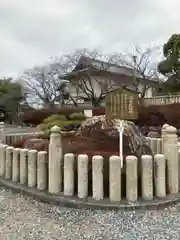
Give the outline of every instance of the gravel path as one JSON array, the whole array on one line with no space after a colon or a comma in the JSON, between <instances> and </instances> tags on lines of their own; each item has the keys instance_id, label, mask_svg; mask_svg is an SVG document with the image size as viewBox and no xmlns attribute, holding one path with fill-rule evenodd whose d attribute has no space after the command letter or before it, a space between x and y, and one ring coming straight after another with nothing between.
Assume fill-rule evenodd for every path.
<instances>
[{"instance_id":1,"label":"gravel path","mask_svg":"<svg viewBox=\"0 0 180 240\"><path fill-rule=\"evenodd\" d=\"M145 240L180 239L180 205L166 209L157 211L141 212L123 212L88 210L75 210L61 207L51 206L47 204L40 203L28 197L24 197L18 194L12 194L11 192L0 187L0 240L17 240L21 239L46 240L79 240L83 239L96 240L119 240L117 239L129 240L133 239L137 240L141 239Z\"/></svg>"}]
</instances>

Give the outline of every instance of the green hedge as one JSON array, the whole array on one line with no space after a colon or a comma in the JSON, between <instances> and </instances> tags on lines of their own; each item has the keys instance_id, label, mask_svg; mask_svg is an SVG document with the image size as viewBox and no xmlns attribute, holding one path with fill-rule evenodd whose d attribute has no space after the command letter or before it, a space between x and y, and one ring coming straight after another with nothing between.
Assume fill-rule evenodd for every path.
<instances>
[{"instance_id":1,"label":"green hedge","mask_svg":"<svg viewBox=\"0 0 180 240\"><path fill-rule=\"evenodd\" d=\"M43 123L48 124L52 122L59 121L65 121L68 119L63 115L54 114L54 115L49 116L48 118L44 119Z\"/></svg>"},{"instance_id":2,"label":"green hedge","mask_svg":"<svg viewBox=\"0 0 180 240\"><path fill-rule=\"evenodd\" d=\"M82 113L72 113L71 115L70 113L69 119L74 120L81 120L82 121L86 119L86 116Z\"/></svg>"},{"instance_id":3,"label":"green hedge","mask_svg":"<svg viewBox=\"0 0 180 240\"><path fill-rule=\"evenodd\" d=\"M67 128L64 128L68 126L70 127L71 125L73 129L73 126L76 126L81 124L82 122L82 120L80 120L76 119L77 116L74 117L74 119L69 120L68 121L66 117L62 115L56 115L58 114L54 115L53 115L47 118L43 121L44 122L40 124L39 123L38 128L42 131L47 135L51 134L50 133L50 129L54 126L57 125L59 127L63 130L69 131L68 130ZM81 114L81 117L78 118L83 118Z\"/></svg>"}]
</instances>

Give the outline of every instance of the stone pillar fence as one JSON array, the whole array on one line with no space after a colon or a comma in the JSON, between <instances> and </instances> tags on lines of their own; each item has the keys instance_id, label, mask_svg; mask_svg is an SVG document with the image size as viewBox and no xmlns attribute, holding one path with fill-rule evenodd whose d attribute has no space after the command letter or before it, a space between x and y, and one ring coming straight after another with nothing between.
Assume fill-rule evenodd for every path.
<instances>
[{"instance_id":1,"label":"stone pillar fence","mask_svg":"<svg viewBox=\"0 0 180 240\"><path fill-rule=\"evenodd\" d=\"M18 130L19 128L14 126L14 129L15 128L17 132L12 133L14 132L7 133L7 131L5 131L5 129L11 127L9 128L13 128L11 125L7 126L5 126L4 122L0 122L0 144L4 144L11 145L13 142L21 140L25 137L29 136L33 136L35 137L39 135L39 134L43 134L43 132L42 131L34 132L33 130L33 133L30 127L27 132L19 131L18 133Z\"/></svg>"},{"instance_id":2,"label":"stone pillar fence","mask_svg":"<svg viewBox=\"0 0 180 240\"><path fill-rule=\"evenodd\" d=\"M140 160L135 156L131 155L127 156L125 160L126 165L125 172L121 169L120 156L111 156L109 159L109 194L107 197L105 193L107 186L104 185L104 158L98 155L94 156L90 159L86 154L81 154L76 156L72 153L67 153L63 155L61 131L59 127L55 126L51 129L51 133L48 153L45 151L41 151L15 148L11 146L5 145L2 138L0 146L0 178L6 181L10 181L16 184L25 186L29 189L33 188L39 191L45 191L51 195L76 198L85 200L90 197L96 201L101 201L108 197L110 203L119 203L125 197L128 202L136 202L139 198L149 201L155 198L163 198L170 194L175 194L179 192L179 180L180 152L178 148L178 144L176 129L166 124L162 129L162 139L157 141L159 145L156 145L156 152L153 156L149 155L143 155ZM122 195L122 188L125 187L125 196ZM126 175L125 181L121 177L122 173ZM89 196L89 191L91 187L92 196ZM138 195L140 187L141 189L141 196ZM139 160L141 168L138 172ZM90 173L92 182L89 181ZM157 152L157 148L159 148L160 152ZM137 175L141 171L141 176ZM140 176L140 186L138 180ZM91 168L89 168L91 162Z\"/></svg>"}]
</instances>

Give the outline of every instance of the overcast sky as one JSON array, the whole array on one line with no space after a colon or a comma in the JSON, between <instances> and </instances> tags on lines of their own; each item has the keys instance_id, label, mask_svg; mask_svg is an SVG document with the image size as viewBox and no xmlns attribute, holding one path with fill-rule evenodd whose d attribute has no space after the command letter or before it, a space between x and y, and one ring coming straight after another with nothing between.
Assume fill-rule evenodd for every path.
<instances>
[{"instance_id":1,"label":"overcast sky","mask_svg":"<svg viewBox=\"0 0 180 240\"><path fill-rule=\"evenodd\" d=\"M142 45L163 44L172 34L180 32L180 1L178 0L79 0L0 0L0 76L16 76L22 72L24 68L29 68L37 64L42 64L48 61L51 56L55 56L61 53L66 53L78 48L97 48L108 51L122 51L127 47L132 46L137 44Z\"/></svg>"}]
</instances>

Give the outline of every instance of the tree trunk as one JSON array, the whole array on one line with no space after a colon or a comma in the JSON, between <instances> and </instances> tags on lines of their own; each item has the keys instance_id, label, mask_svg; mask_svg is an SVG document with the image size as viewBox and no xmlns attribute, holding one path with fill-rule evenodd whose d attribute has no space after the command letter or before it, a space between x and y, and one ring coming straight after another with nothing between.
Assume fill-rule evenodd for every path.
<instances>
[{"instance_id":1,"label":"tree trunk","mask_svg":"<svg viewBox=\"0 0 180 240\"><path fill-rule=\"evenodd\" d=\"M138 101L140 106L144 106L144 98L139 98Z\"/></svg>"}]
</instances>

